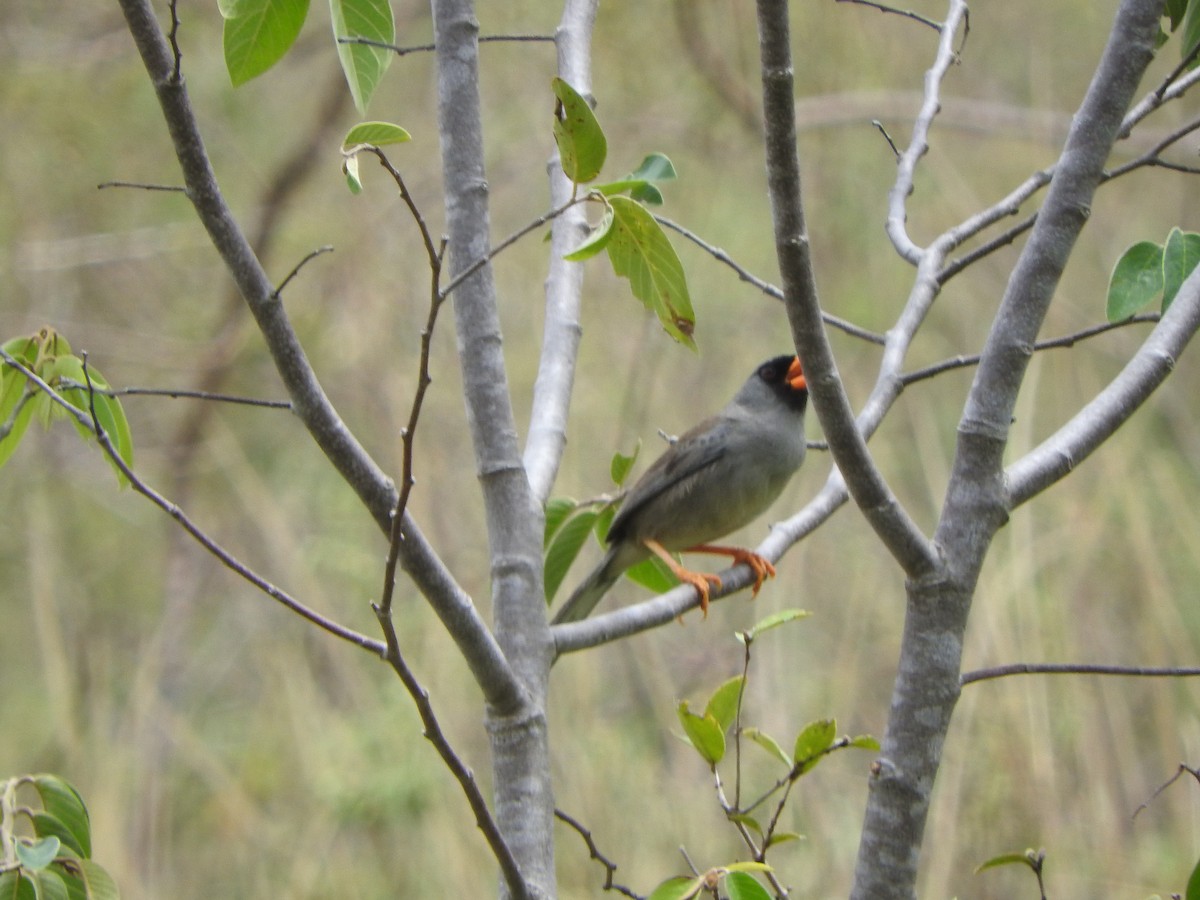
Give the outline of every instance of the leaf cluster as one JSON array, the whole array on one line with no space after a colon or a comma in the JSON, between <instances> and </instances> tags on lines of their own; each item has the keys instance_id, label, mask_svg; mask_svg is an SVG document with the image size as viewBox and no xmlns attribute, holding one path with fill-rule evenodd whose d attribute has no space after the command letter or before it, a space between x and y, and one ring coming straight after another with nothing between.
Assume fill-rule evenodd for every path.
<instances>
[{"instance_id":1,"label":"leaf cluster","mask_svg":"<svg viewBox=\"0 0 1200 900\"><path fill-rule=\"evenodd\" d=\"M0 439L0 467L9 459L35 416L46 428L55 420L69 418L85 441L96 436L93 425L104 431L116 452L127 465L133 465L133 445L131 431L120 401L112 392L106 379L82 357L73 354L67 339L47 325L34 335L12 338L0 346ZM128 484L124 473L112 462L120 484ZM27 373L36 377L36 383Z\"/></svg>"},{"instance_id":2,"label":"leaf cluster","mask_svg":"<svg viewBox=\"0 0 1200 900\"><path fill-rule=\"evenodd\" d=\"M119 900L119 892L114 881L105 869L91 859L91 835L88 811L78 791L65 780L50 774L37 774L8 779L0 785L0 855L4 859L0 869L0 897L16 900ZM41 808L32 808L18 804L17 790L24 785L32 786L40 798ZM17 833L18 819L33 831L32 837Z\"/></svg>"},{"instance_id":3,"label":"leaf cluster","mask_svg":"<svg viewBox=\"0 0 1200 900\"><path fill-rule=\"evenodd\" d=\"M832 718L818 719L802 727L787 752L781 743L763 730L742 725L743 704L751 659L750 647L759 635L808 616L804 610L790 609L772 614L736 637L745 647L744 672L720 684L708 698L702 712L694 712L686 699L679 703L676 711L686 739L717 778L718 792L723 812L752 852L753 861L717 867L699 875L673 877L661 883L650 896L654 898L689 898L721 887L728 898L763 898L771 896L750 873L771 877L771 867L764 861L770 848L786 842L802 840L801 834L782 830L778 826L792 786L829 755L847 748L879 750L878 740L868 735L838 738L836 721ZM739 802L742 790L742 738L759 747L784 768L771 785L758 799L744 805ZM735 797L731 803L725 798L717 768L728 758L731 742L736 756ZM767 819L760 814L772 799L776 800Z\"/></svg>"},{"instance_id":4,"label":"leaf cluster","mask_svg":"<svg viewBox=\"0 0 1200 900\"><path fill-rule=\"evenodd\" d=\"M1162 245L1149 241L1140 241L1129 247L1118 260L1110 278L1107 302L1107 316L1110 322L1122 321L1138 313L1156 299L1161 298L1160 312L1166 312L1184 281L1200 261L1200 233L1184 232L1175 226Z\"/></svg>"}]
</instances>

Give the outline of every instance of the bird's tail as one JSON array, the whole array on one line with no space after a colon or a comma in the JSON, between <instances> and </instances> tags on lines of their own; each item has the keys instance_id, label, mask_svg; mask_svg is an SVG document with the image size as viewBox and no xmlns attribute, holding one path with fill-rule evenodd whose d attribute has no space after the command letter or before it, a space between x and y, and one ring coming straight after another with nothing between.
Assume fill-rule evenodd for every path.
<instances>
[{"instance_id":1,"label":"bird's tail","mask_svg":"<svg viewBox=\"0 0 1200 900\"><path fill-rule=\"evenodd\" d=\"M605 594L620 577L622 573L621 569L613 564L616 556L616 547L611 548L599 564L575 590L552 620L552 624L580 621L589 615Z\"/></svg>"}]
</instances>

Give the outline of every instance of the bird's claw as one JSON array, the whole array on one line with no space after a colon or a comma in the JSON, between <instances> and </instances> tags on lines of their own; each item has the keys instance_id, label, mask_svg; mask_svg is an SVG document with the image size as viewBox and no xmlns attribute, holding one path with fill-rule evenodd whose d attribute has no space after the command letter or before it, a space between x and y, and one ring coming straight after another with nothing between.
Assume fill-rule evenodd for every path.
<instances>
[{"instance_id":1,"label":"bird's claw","mask_svg":"<svg viewBox=\"0 0 1200 900\"><path fill-rule=\"evenodd\" d=\"M699 596L699 603L703 618L707 618L710 599L710 586L719 590L722 586L722 581L720 577L714 574L685 571L679 575L681 580L695 587Z\"/></svg>"}]
</instances>

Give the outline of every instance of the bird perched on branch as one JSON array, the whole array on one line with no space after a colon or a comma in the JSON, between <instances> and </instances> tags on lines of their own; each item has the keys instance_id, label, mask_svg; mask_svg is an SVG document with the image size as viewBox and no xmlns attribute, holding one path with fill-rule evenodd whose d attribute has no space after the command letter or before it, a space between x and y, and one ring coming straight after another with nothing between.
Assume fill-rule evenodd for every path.
<instances>
[{"instance_id":1,"label":"bird perched on branch","mask_svg":"<svg viewBox=\"0 0 1200 900\"><path fill-rule=\"evenodd\" d=\"M693 585L699 594L701 610L707 615L710 586L721 587L719 576L684 569L671 555L674 551L720 554L750 566L755 576L753 591L756 596L765 578L776 574L770 561L747 549L720 546L710 543L756 519L780 494L805 457L804 419L808 397L807 383L798 357L784 354L761 364L725 408L677 438L631 488L608 531L609 549L599 565L581 583L554 618L555 624L585 619L626 569L654 554L662 558L681 581Z\"/></svg>"}]
</instances>

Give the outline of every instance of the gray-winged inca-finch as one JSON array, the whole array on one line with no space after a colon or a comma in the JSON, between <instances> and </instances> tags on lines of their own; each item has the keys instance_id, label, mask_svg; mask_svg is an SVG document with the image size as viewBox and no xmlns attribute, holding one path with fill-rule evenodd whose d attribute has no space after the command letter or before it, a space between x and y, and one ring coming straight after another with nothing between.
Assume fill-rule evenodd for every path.
<instances>
[{"instance_id":1,"label":"gray-winged inca-finch","mask_svg":"<svg viewBox=\"0 0 1200 900\"><path fill-rule=\"evenodd\" d=\"M677 438L631 488L608 531L609 550L599 564L581 583L554 618L554 624L585 619L626 569L654 554L660 556L682 581L693 585L699 594L701 610L707 613L710 585L720 587L719 576L685 570L670 554L678 551L722 554L749 565L755 574L754 594L775 570L769 561L747 549L718 546L710 543L754 520L771 505L805 458L804 418L809 394L800 362L794 355L783 355L762 363L723 409Z\"/></svg>"}]
</instances>

